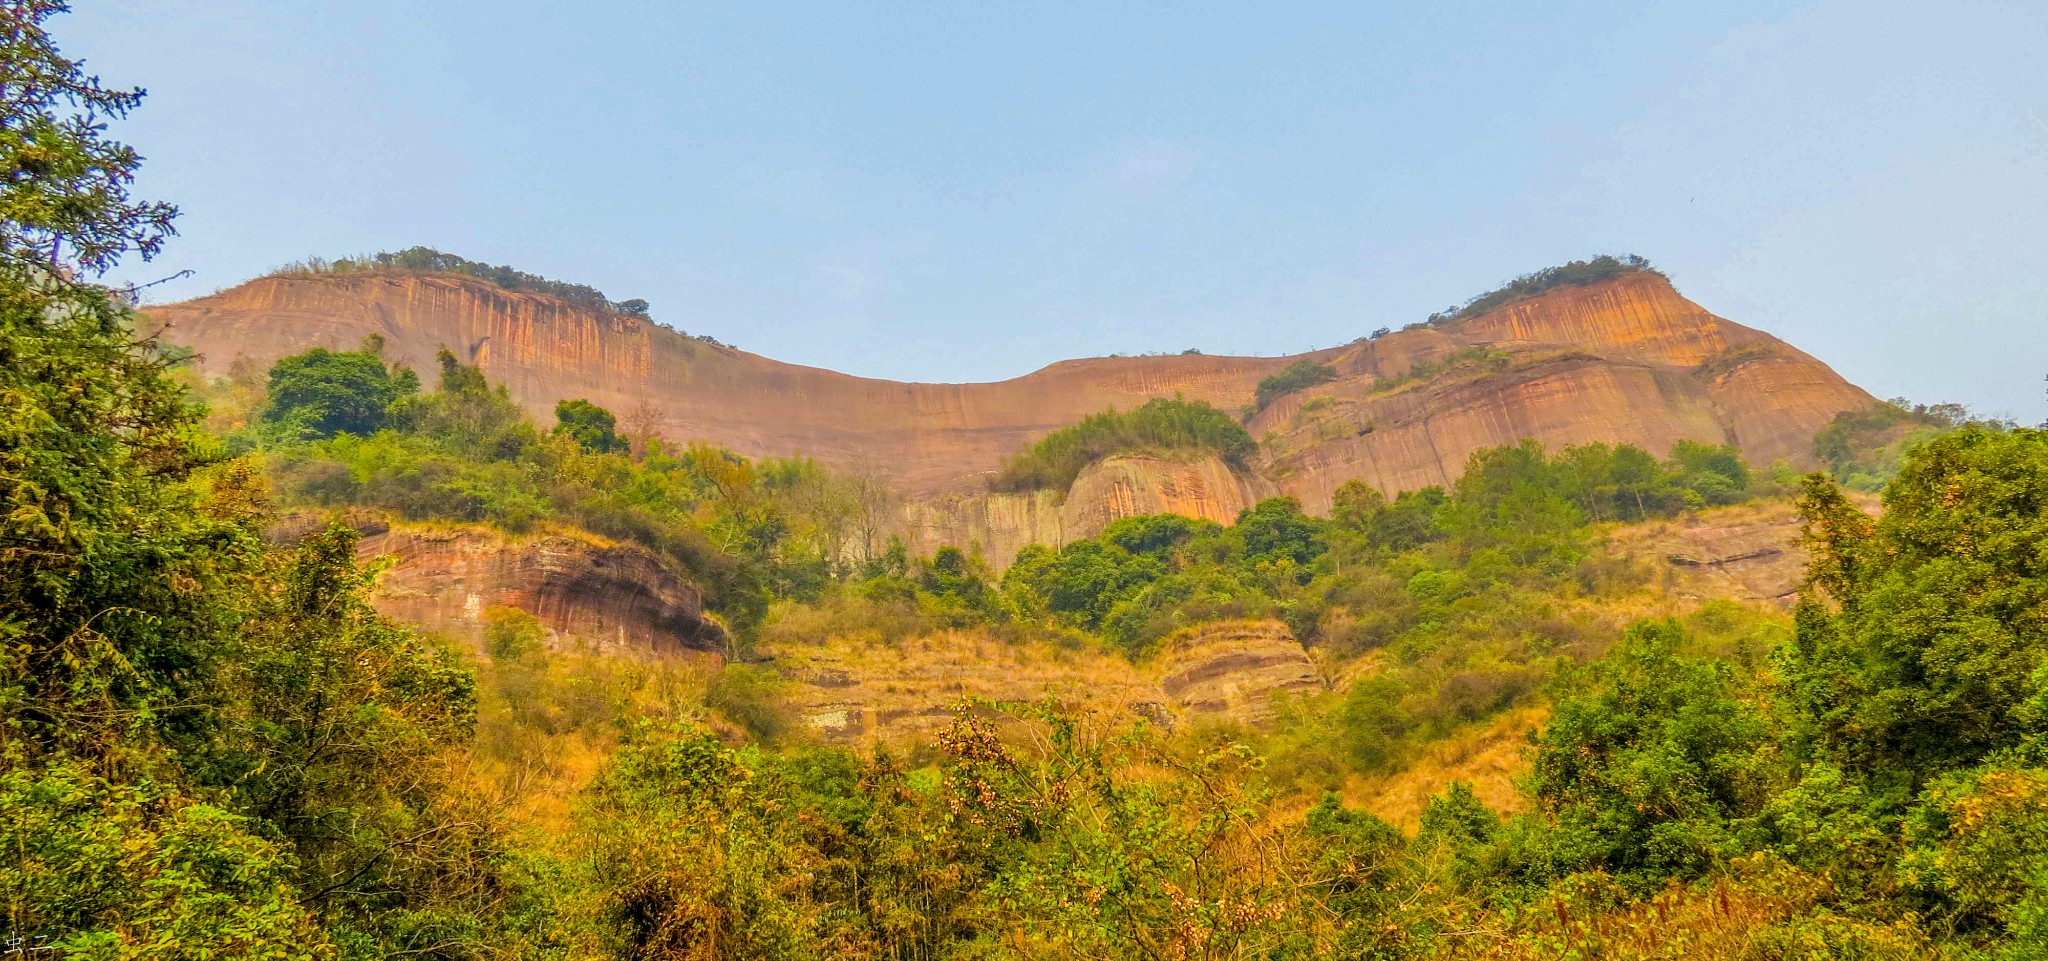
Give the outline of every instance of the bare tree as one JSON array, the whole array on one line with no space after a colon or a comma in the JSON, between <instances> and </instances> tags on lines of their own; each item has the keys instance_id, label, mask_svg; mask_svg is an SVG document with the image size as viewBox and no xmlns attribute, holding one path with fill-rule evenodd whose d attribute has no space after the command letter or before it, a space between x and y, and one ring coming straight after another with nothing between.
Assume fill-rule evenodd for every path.
<instances>
[{"instance_id":1,"label":"bare tree","mask_svg":"<svg viewBox=\"0 0 2048 961\"><path fill-rule=\"evenodd\" d=\"M864 564L874 560L897 525L899 510L899 498L878 462L864 458L847 466L845 473L853 508L853 526L859 552L858 561Z\"/></svg>"},{"instance_id":2,"label":"bare tree","mask_svg":"<svg viewBox=\"0 0 2048 961\"><path fill-rule=\"evenodd\" d=\"M627 412L620 420L624 428L623 433L630 445L632 458L636 461L644 460L653 441L660 438L659 429L665 420L665 413L643 397L635 407Z\"/></svg>"}]
</instances>

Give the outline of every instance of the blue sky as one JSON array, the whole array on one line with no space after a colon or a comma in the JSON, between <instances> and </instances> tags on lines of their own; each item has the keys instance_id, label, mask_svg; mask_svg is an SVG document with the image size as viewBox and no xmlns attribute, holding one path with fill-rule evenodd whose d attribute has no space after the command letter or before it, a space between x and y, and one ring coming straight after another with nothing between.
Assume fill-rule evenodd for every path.
<instances>
[{"instance_id":1,"label":"blue sky","mask_svg":"<svg viewBox=\"0 0 2048 961\"><path fill-rule=\"evenodd\" d=\"M148 86L151 98L118 132L148 156L143 189L183 205L182 237L137 279L189 268L159 299L205 294L293 259L427 245L651 301L657 319L780 359L902 380L1001 380L1065 357L1153 351L1292 353L1410 322L1520 273L1604 251L1647 255L1709 310L1781 335L1878 394L1953 401L2036 422L2048 408L2048 3L2026 2L1211 4L698 4L674 2L81 0L53 29L107 81Z\"/></svg>"}]
</instances>

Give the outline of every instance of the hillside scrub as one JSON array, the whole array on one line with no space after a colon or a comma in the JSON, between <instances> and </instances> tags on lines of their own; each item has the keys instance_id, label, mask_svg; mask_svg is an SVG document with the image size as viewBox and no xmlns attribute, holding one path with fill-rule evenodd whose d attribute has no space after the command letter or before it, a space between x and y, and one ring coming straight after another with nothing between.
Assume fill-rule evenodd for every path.
<instances>
[{"instance_id":1,"label":"hillside scrub","mask_svg":"<svg viewBox=\"0 0 2048 961\"><path fill-rule=\"evenodd\" d=\"M453 274L477 278L505 290L539 293L592 309L642 316L648 314L645 300L613 301L600 291L587 285L554 280L505 265L491 265L423 246L414 246L403 250L332 259L313 257L285 265L272 272L272 276L300 274L336 274L383 271Z\"/></svg>"},{"instance_id":2,"label":"hillside scrub","mask_svg":"<svg viewBox=\"0 0 2048 961\"><path fill-rule=\"evenodd\" d=\"M862 558L862 526L875 524L874 505L861 497L852 482L802 458L752 461L721 448L693 443L671 451L656 438L637 460L614 428L613 414L584 400L561 403L554 431L542 435L503 390L444 350L435 391L402 394L359 426L376 428L359 434L345 429L325 438L284 427L310 421L301 409L297 395L267 399L265 421L229 437L228 449L261 458L278 500L284 505L319 508L370 507L407 519L486 523L511 532L529 531L544 523L566 523L650 549L704 589L707 603L746 639L758 627L773 598L816 598L828 580ZM275 370L300 370L316 352L283 358Z\"/></svg>"},{"instance_id":3,"label":"hillside scrub","mask_svg":"<svg viewBox=\"0 0 2048 961\"><path fill-rule=\"evenodd\" d=\"M1622 256L1600 255L1584 261L1574 261L1521 276L1499 287L1476 296L1462 304L1431 315L1424 323L1428 326L1441 326L1559 289L1589 286L1632 274L1664 275L1644 258L1631 254Z\"/></svg>"},{"instance_id":4,"label":"hillside scrub","mask_svg":"<svg viewBox=\"0 0 2048 961\"><path fill-rule=\"evenodd\" d=\"M1514 357L1507 352L1485 347L1476 346L1463 348L1435 359L1416 362L1401 374L1377 378L1368 389L1373 393L1386 392L1409 383L1427 381L1447 373L1463 370L1484 369L1496 372L1507 369Z\"/></svg>"},{"instance_id":5,"label":"hillside scrub","mask_svg":"<svg viewBox=\"0 0 2048 961\"><path fill-rule=\"evenodd\" d=\"M1304 360L1290 365L1279 373L1262 379L1256 387L1251 413L1262 411L1282 396L1335 380L1339 374L1330 365Z\"/></svg>"},{"instance_id":6,"label":"hillside scrub","mask_svg":"<svg viewBox=\"0 0 2048 961\"><path fill-rule=\"evenodd\" d=\"M1893 398L1859 411L1844 411L1818 432L1814 439L1814 452L1838 482L1857 491L1878 491L1898 473L1909 448L1972 424L1995 430L2012 427L2010 423L1976 417L1960 404L1915 404L1904 398Z\"/></svg>"},{"instance_id":7,"label":"hillside scrub","mask_svg":"<svg viewBox=\"0 0 2048 961\"><path fill-rule=\"evenodd\" d=\"M1009 461L991 482L993 491L1015 493L1042 490L1066 491L1087 466L1117 454L1155 454L1174 455L1195 452L1213 454L1240 468L1256 452L1257 444L1237 421L1209 404L1177 398L1156 398L1127 413L1111 410L1084 418L1080 423L1054 431Z\"/></svg>"}]
</instances>

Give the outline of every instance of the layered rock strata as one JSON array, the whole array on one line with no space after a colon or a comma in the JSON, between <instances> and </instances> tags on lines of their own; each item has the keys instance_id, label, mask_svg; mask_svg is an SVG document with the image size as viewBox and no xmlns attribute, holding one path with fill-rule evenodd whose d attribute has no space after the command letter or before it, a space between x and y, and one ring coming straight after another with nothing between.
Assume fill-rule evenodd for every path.
<instances>
[{"instance_id":1,"label":"layered rock strata","mask_svg":"<svg viewBox=\"0 0 2048 961\"><path fill-rule=\"evenodd\" d=\"M390 567L380 575L373 604L388 617L433 629L462 632L479 628L488 608L511 607L533 614L555 637L614 649L665 654L723 655L725 631L704 611L701 591L642 549L564 533L515 538L484 528L400 527L368 530L357 551L364 558L389 558Z\"/></svg>"},{"instance_id":2,"label":"layered rock strata","mask_svg":"<svg viewBox=\"0 0 2048 961\"><path fill-rule=\"evenodd\" d=\"M1068 511L1111 515L1123 509L1084 490L1057 504L971 503L1004 460L1048 432L1110 407L1129 409L1150 398L1180 395L1235 411L1250 402L1258 381L1301 359L1330 364L1340 376L1330 383L1282 398L1249 422L1254 436L1268 441L1259 469L1278 489L1320 510L1336 486L1356 476L1390 492L1452 481L1475 449L1533 438L1553 447L1594 441L1635 443L1661 455L1680 439L1736 443L1753 463L1811 463L1811 436L1838 412L1867 406L1873 399L1816 360L1767 334L1714 316L1653 274L1634 274L1593 286L1558 290L1436 328L1405 330L1340 348L1287 357L1149 356L1064 361L1012 380L975 384L898 383L791 365L699 340L654 323L454 276L370 273L266 277L203 299L148 309L170 340L196 349L202 371L222 374L238 362L258 371L284 355L317 346L350 349L372 333L384 338L387 356L426 372L443 345L482 369L543 421L560 398L586 398L623 415L646 414L667 438L708 440L753 456L805 454L846 469L878 472L915 501L956 503L963 513L920 523L997 541L1067 537Z\"/></svg>"},{"instance_id":3,"label":"layered rock strata","mask_svg":"<svg viewBox=\"0 0 2048 961\"><path fill-rule=\"evenodd\" d=\"M1273 721L1275 698L1322 692L1328 685L1285 625L1277 621L1228 621L1194 626L1172 638L1161 656L1136 665L1107 653L1064 649L1045 643L1012 645L970 632L952 632L890 644L863 643L854 638L774 652L776 665L791 682L793 709L820 733L836 741L926 743L965 705L977 702L1050 702L1070 711L1093 712L1119 725L1141 717L1166 726L1217 721L1257 726Z\"/></svg>"}]
</instances>

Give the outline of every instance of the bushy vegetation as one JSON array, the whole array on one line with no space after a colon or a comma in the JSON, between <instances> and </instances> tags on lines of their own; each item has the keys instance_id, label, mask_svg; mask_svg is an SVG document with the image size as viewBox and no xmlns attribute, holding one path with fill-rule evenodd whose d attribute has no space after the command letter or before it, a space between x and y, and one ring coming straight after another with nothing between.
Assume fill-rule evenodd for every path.
<instances>
[{"instance_id":1,"label":"bushy vegetation","mask_svg":"<svg viewBox=\"0 0 2048 961\"><path fill-rule=\"evenodd\" d=\"M1917 445L1972 423L1991 429L2006 429L2010 424L1976 417L1960 404L1915 404L1904 398L1893 398L1863 410L1841 412L1814 437L1814 452L1838 482L1856 491L1880 491L1899 471L1908 450Z\"/></svg>"},{"instance_id":2,"label":"bushy vegetation","mask_svg":"<svg viewBox=\"0 0 2048 961\"><path fill-rule=\"evenodd\" d=\"M1279 373L1262 379L1256 387L1252 413L1262 411L1280 397L1301 390L1335 380L1338 375L1334 367L1313 361L1303 360L1290 365Z\"/></svg>"},{"instance_id":3,"label":"bushy vegetation","mask_svg":"<svg viewBox=\"0 0 2048 961\"><path fill-rule=\"evenodd\" d=\"M587 400L577 399L560 401L555 408L557 423L554 429L555 433L567 436L585 449L597 453L628 452L631 448L630 442L617 433L617 420L611 412Z\"/></svg>"},{"instance_id":4,"label":"bushy vegetation","mask_svg":"<svg viewBox=\"0 0 2048 961\"><path fill-rule=\"evenodd\" d=\"M1432 360L1418 361L1401 374L1377 378L1369 389L1375 393L1388 391L1409 383L1430 380L1444 374L1462 370L1479 369L1498 371L1507 369L1514 357L1508 352L1486 347L1477 346L1460 349Z\"/></svg>"},{"instance_id":5,"label":"bushy vegetation","mask_svg":"<svg viewBox=\"0 0 2048 961\"><path fill-rule=\"evenodd\" d=\"M484 523L518 534L555 521L646 547L707 590L707 602L747 639L776 597L816 598L831 576L876 554L882 507L857 484L804 459L771 459L756 463L724 449L693 443L672 451L654 437L636 460L611 413L583 399L559 403L555 430L540 434L503 390L444 350L436 391L401 395L361 423L381 425L374 432L286 433L261 426L230 438L230 449L261 457L281 505L317 508L371 507L405 519ZM266 419L281 425L310 422L313 417L286 397L266 401ZM300 369L316 352L283 358L276 369ZM325 395L313 395L304 403L325 404Z\"/></svg>"},{"instance_id":6,"label":"bushy vegetation","mask_svg":"<svg viewBox=\"0 0 2048 961\"><path fill-rule=\"evenodd\" d=\"M1173 455L1195 452L1213 454L1240 466L1256 452L1256 443L1235 419L1207 403L1176 398L1156 398L1127 413L1111 410L1084 418L1079 424L1057 430L1007 462L990 484L995 491L1012 492L1039 490L1066 491L1087 466L1112 455L1139 453Z\"/></svg>"},{"instance_id":7,"label":"bushy vegetation","mask_svg":"<svg viewBox=\"0 0 2048 961\"><path fill-rule=\"evenodd\" d=\"M415 246L403 250L332 259L315 257L285 265L277 270L275 274L322 274L391 271L454 274L475 277L506 290L545 294L585 307L645 317L650 311L645 299L612 300L600 291L587 285L554 280L504 265L491 265L423 246Z\"/></svg>"},{"instance_id":8,"label":"bushy vegetation","mask_svg":"<svg viewBox=\"0 0 2048 961\"><path fill-rule=\"evenodd\" d=\"M388 367L381 356L382 341L374 337L360 351L334 352L319 348L283 359L270 370L266 387L267 403L260 414L269 431L282 438L301 439L325 438L340 433L370 434L386 425L388 409L400 399L419 391L417 375L409 369Z\"/></svg>"},{"instance_id":9,"label":"bushy vegetation","mask_svg":"<svg viewBox=\"0 0 2048 961\"><path fill-rule=\"evenodd\" d=\"M1589 286L1627 275L1641 273L1663 275L1644 258L1632 254L1623 256L1601 255L1582 261L1574 261L1521 276L1496 289L1477 295L1463 304L1431 315L1425 323L1429 326L1441 326L1519 301L1563 288Z\"/></svg>"},{"instance_id":10,"label":"bushy vegetation","mask_svg":"<svg viewBox=\"0 0 2048 961\"><path fill-rule=\"evenodd\" d=\"M1732 449L1684 442L1663 462L1632 446L1585 445L1549 456L1535 443L1478 452L1455 487L1405 493L1391 502L1362 483L1350 482L1338 491L1332 520L1309 517L1292 499L1271 499L1248 510L1229 527L1172 515L1130 518L1113 523L1099 536L1060 547L1028 546L1003 576L1003 610L1012 618L1041 618L1067 628L1100 633L1129 652L1139 655L1179 628L1204 621L1278 615L1312 643L1331 643L1354 653L1389 643L1403 614L1440 629L1446 613L1422 602L1434 598L1448 604L1485 592L1490 584L1517 584L1542 593L1562 590L1589 555L1588 523L1672 516L1684 510L1736 502L1750 495L1753 477ZM1396 579L1398 604L1382 595Z\"/></svg>"}]
</instances>

